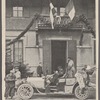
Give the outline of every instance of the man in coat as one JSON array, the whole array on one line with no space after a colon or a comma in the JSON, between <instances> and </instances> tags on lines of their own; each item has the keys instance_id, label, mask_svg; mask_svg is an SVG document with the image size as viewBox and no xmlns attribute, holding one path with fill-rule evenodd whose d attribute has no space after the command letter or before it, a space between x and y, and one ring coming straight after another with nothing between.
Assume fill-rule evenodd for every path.
<instances>
[{"instance_id":1,"label":"man in coat","mask_svg":"<svg viewBox=\"0 0 100 100\"><path fill-rule=\"evenodd\" d=\"M72 57L68 57L68 63L67 70L67 74L68 76L66 77L73 78L75 74L75 68L74 61L70 58Z\"/></svg>"},{"instance_id":2,"label":"man in coat","mask_svg":"<svg viewBox=\"0 0 100 100\"><path fill-rule=\"evenodd\" d=\"M15 91L15 82L16 78L14 74L14 71L12 69L9 74L6 75L5 79L6 85L5 96L7 99L10 95L11 99L14 95Z\"/></svg>"},{"instance_id":3,"label":"man in coat","mask_svg":"<svg viewBox=\"0 0 100 100\"><path fill-rule=\"evenodd\" d=\"M21 72L19 71L19 67L16 66L15 69L15 73L14 73L16 78L15 85L15 89L17 92L17 89L21 81Z\"/></svg>"},{"instance_id":4,"label":"man in coat","mask_svg":"<svg viewBox=\"0 0 100 100\"><path fill-rule=\"evenodd\" d=\"M39 77L41 77L43 73L41 63L39 63L39 66L37 68L37 73Z\"/></svg>"},{"instance_id":5,"label":"man in coat","mask_svg":"<svg viewBox=\"0 0 100 100\"><path fill-rule=\"evenodd\" d=\"M67 62L65 74L61 77L73 78L74 77L76 72L74 64L74 62L71 57L68 57Z\"/></svg>"}]
</instances>

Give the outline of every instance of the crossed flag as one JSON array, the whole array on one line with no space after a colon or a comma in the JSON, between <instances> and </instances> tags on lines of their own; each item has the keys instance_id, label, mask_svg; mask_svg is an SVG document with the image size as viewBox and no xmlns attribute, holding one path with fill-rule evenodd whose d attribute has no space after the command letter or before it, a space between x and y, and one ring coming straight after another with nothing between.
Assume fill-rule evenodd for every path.
<instances>
[{"instance_id":1,"label":"crossed flag","mask_svg":"<svg viewBox=\"0 0 100 100\"><path fill-rule=\"evenodd\" d=\"M65 14L69 14L67 15L69 16L72 21L75 15L75 8L72 0L70 0L65 8ZM54 28L54 17L57 16L57 12L55 8L51 2L50 0L50 14L51 26L53 30Z\"/></svg>"}]
</instances>

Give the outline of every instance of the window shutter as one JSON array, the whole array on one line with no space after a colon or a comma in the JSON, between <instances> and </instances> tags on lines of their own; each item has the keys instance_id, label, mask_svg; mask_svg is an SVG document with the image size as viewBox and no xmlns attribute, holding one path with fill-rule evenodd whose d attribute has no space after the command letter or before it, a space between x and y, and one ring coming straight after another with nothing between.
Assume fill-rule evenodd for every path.
<instances>
[{"instance_id":1,"label":"window shutter","mask_svg":"<svg viewBox=\"0 0 100 100\"><path fill-rule=\"evenodd\" d=\"M44 73L46 73L48 69L48 74L51 74L51 41L49 40L43 40L43 69Z\"/></svg>"},{"instance_id":2,"label":"window shutter","mask_svg":"<svg viewBox=\"0 0 100 100\"><path fill-rule=\"evenodd\" d=\"M23 10L23 17L29 17L30 12L29 11L29 7L24 7Z\"/></svg>"},{"instance_id":3,"label":"window shutter","mask_svg":"<svg viewBox=\"0 0 100 100\"><path fill-rule=\"evenodd\" d=\"M9 7L6 8L6 17L12 17L13 12L13 8L9 6Z\"/></svg>"}]
</instances>

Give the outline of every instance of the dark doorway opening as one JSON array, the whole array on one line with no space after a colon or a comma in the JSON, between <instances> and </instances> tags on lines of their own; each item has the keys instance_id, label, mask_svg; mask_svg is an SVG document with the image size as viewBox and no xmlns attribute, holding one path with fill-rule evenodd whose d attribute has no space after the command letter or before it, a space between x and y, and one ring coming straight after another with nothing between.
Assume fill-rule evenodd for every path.
<instances>
[{"instance_id":1,"label":"dark doorway opening","mask_svg":"<svg viewBox=\"0 0 100 100\"><path fill-rule=\"evenodd\" d=\"M52 43L51 44L52 58L52 65L51 63L52 67L52 74L56 69L57 71L58 66L62 66L63 69L65 69L66 61L66 41L62 41L54 40L50 42Z\"/></svg>"}]
</instances>

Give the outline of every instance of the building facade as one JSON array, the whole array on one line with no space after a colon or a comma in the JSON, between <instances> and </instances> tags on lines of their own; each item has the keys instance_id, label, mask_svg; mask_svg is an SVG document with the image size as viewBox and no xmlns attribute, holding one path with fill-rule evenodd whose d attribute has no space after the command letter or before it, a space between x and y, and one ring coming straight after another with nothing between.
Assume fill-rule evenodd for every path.
<instances>
[{"instance_id":1,"label":"building facade","mask_svg":"<svg viewBox=\"0 0 100 100\"><path fill-rule=\"evenodd\" d=\"M63 68L65 68L67 61L67 57L72 57L75 63L76 69L80 69L82 66L87 64L90 65L94 66L96 62L95 49L95 44L96 42L94 34L96 34L95 31L95 0L73 0L73 2L75 9L75 16L71 24L68 24L68 16L65 16L65 8L70 0L51 0L52 3L57 11L57 15L61 16L61 22L59 25L59 20L55 19L54 29L51 28L50 19L50 13L49 0L6 0L6 43L8 43L15 38L24 31L31 21L32 19L37 13L40 14L41 18L40 18L34 22L32 26L26 33L23 37L22 37L16 42L6 47L6 61L7 63L12 62L14 63L19 62L23 62L24 64L28 64L29 68L34 71L34 74L36 74L36 69L39 64L39 62L43 62L42 63L44 74L47 70L49 74L53 73L53 71L57 69L58 66L63 66ZM89 25L86 25L88 21Z\"/></svg>"}]
</instances>

